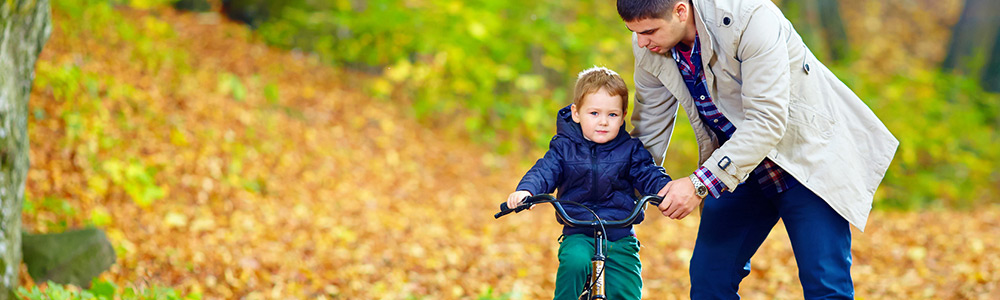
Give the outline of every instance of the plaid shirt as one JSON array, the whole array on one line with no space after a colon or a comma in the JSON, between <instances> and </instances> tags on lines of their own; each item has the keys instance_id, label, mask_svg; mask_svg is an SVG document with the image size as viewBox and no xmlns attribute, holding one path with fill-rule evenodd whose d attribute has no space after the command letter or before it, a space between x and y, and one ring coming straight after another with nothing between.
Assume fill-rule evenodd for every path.
<instances>
[{"instance_id":1,"label":"plaid shirt","mask_svg":"<svg viewBox=\"0 0 1000 300\"><path fill-rule=\"evenodd\" d=\"M714 104L708 91L700 53L700 42L696 34L694 45L691 49L683 50L687 46L680 43L671 50L673 58L677 63L678 67L698 110L700 119L707 124L720 140L720 146L730 139L736 130L735 126L722 114ZM798 182L790 176L785 177L785 172L767 157L751 172L761 187L763 192L770 197L789 189ZM699 167L694 173L708 188L711 195L718 198L725 189L725 185L705 167Z\"/></svg>"}]
</instances>

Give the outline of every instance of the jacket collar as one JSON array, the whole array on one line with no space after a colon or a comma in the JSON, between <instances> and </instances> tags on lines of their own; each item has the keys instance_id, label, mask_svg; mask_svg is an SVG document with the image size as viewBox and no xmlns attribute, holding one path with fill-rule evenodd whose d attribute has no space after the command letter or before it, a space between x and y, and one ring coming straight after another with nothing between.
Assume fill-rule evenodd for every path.
<instances>
[{"instance_id":1,"label":"jacket collar","mask_svg":"<svg viewBox=\"0 0 1000 300\"><path fill-rule=\"evenodd\" d=\"M708 31L704 18L712 15L708 13L708 5L702 1L692 1L692 5L695 6L694 12L695 24L698 35L700 40L703 65L704 70L710 70L709 66L714 65L716 57L713 32Z\"/></svg>"}]
</instances>

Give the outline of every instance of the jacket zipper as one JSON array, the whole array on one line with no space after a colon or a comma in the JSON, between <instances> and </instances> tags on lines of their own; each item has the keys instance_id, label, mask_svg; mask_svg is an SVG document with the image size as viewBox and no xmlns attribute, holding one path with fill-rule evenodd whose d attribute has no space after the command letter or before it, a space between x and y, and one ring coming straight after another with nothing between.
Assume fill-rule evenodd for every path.
<instances>
[{"instance_id":1,"label":"jacket zipper","mask_svg":"<svg viewBox=\"0 0 1000 300\"><path fill-rule=\"evenodd\" d=\"M597 157L596 152L597 145L596 144L591 147L591 156L592 188L592 195L593 200L592 202L594 206L598 205L599 196L598 193L598 161Z\"/></svg>"}]
</instances>

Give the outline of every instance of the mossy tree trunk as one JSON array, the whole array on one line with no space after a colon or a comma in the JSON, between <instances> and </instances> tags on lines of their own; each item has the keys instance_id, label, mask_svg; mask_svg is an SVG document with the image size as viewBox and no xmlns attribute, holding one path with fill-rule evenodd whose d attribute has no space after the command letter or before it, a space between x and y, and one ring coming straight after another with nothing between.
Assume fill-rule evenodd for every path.
<instances>
[{"instance_id":1,"label":"mossy tree trunk","mask_svg":"<svg viewBox=\"0 0 1000 300\"><path fill-rule=\"evenodd\" d=\"M849 46L848 39L839 7L839 1L833 0L782 0L780 4L783 12L793 23L796 29L814 52L833 61L843 60L849 53Z\"/></svg>"},{"instance_id":2,"label":"mossy tree trunk","mask_svg":"<svg viewBox=\"0 0 1000 300\"><path fill-rule=\"evenodd\" d=\"M1000 92L1000 30L998 30L995 38L992 53L989 55L981 81L983 88L992 92Z\"/></svg>"},{"instance_id":3,"label":"mossy tree trunk","mask_svg":"<svg viewBox=\"0 0 1000 300\"><path fill-rule=\"evenodd\" d=\"M277 17L281 15L283 9L296 0L222 0L222 10L225 15L234 20L240 21L255 29L259 27L269 19ZM323 7L322 3L315 6Z\"/></svg>"},{"instance_id":4,"label":"mossy tree trunk","mask_svg":"<svg viewBox=\"0 0 1000 300\"><path fill-rule=\"evenodd\" d=\"M34 65L51 31L51 16L49 0L0 0L0 300L10 298L18 283L18 273L22 258L21 237L21 214L26 177L29 166L29 145L27 131L28 101L34 75Z\"/></svg>"},{"instance_id":5,"label":"mossy tree trunk","mask_svg":"<svg viewBox=\"0 0 1000 300\"><path fill-rule=\"evenodd\" d=\"M946 71L953 71L974 76L978 75L991 58L990 56L994 53L993 49L1000 25L1000 1L994 0L967 0L958 22L954 25L947 55L942 64L942 69Z\"/></svg>"}]
</instances>

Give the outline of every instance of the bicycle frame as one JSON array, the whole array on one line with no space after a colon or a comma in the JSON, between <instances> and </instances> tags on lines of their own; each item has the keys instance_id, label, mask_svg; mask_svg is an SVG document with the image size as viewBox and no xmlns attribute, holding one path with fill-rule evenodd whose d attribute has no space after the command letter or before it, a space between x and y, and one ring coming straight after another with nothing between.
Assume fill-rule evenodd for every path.
<instances>
[{"instance_id":1,"label":"bicycle frame","mask_svg":"<svg viewBox=\"0 0 1000 300\"><path fill-rule=\"evenodd\" d=\"M630 216L623 220L606 221L601 219L596 213L580 203L570 201L558 200L553 196L546 193L525 198L517 208L508 208L505 202L500 205L501 211L494 215L496 219L512 212L517 213L537 204L546 203L551 203L557 212L557 216L565 225L573 227L594 227L595 253L591 260L592 272L579 297L580 300L606 299L604 270L606 258L604 250L607 239L604 232L607 227L616 228L622 228L632 225L644 208L646 203L656 206L662 201L662 197L654 195L644 196L638 201ZM593 214L596 219L588 220L580 220L570 217L560 203L567 203L583 207Z\"/></svg>"}]
</instances>

